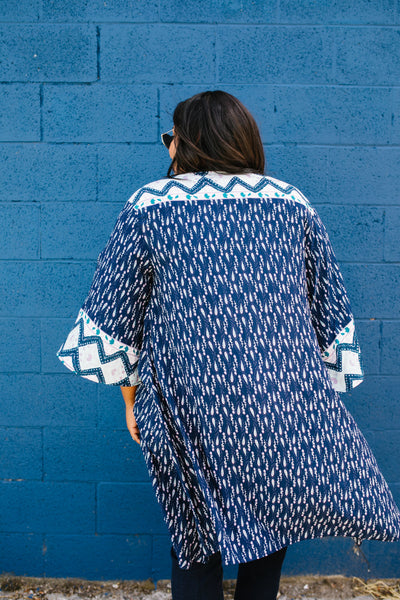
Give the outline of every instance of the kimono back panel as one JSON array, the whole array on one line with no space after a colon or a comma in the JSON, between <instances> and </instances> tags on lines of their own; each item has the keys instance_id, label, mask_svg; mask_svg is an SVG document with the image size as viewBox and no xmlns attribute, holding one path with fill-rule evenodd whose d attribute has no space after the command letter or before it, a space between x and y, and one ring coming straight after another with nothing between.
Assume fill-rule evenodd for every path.
<instances>
[{"instance_id":1,"label":"kimono back panel","mask_svg":"<svg viewBox=\"0 0 400 600\"><path fill-rule=\"evenodd\" d=\"M400 540L400 513L368 443L338 394L351 390L363 381L364 373L354 319L344 283L328 234L315 208L299 190L285 182L256 173L231 174L207 170L159 179L136 190L121 210L107 244L99 256L91 288L66 339L57 354L67 368L92 381L110 385L137 386L134 413L140 431L143 456L181 568L189 568L193 562L206 562L211 554L220 550L225 565L258 559L300 540L328 536L350 536L359 545L363 539L394 541Z\"/></svg>"}]
</instances>

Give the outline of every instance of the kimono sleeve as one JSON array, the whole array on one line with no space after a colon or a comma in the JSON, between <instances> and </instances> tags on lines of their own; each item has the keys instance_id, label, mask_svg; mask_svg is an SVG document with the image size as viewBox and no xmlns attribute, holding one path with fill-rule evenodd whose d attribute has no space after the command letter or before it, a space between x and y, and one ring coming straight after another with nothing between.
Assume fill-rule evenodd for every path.
<instances>
[{"instance_id":1,"label":"kimono sleeve","mask_svg":"<svg viewBox=\"0 0 400 600\"><path fill-rule=\"evenodd\" d=\"M95 272L89 292L79 311L73 327L57 353L58 357L68 369L83 377L98 383L125 386L135 386L141 383L137 369L141 349L143 333L143 323L152 289L152 266L141 230L140 214L129 200L120 212L108 242L98 258Z\"/></svg>"},{"instance_id":2,"label":"kimono sleeve","mask_svg":"<svg viewBox=\"0 0 400 600\"><path fill-rule=\"evenodd\" d=\"M308 216L305 228L305 250L307 291L311 314L311 321L315 331L322 357L329 374L334 389L339 392L347 392L361 383L364 378L364 373L361 352L356 331L354 318L339 266L326 229L318 213L314 209Z\"/></svg>"}]
</instances>

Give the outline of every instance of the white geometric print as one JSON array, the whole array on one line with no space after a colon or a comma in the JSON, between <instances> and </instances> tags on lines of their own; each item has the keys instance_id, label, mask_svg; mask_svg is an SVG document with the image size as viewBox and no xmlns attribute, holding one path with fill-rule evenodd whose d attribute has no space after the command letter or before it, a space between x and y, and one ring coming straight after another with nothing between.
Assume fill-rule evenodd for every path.
<instances>
[{"instance_id":1,"label":"white geometric print","mask_svg":"<svg viewBox=\"0 0 400 600\"><path fill-rule=\"evenodd\" d=\"M139 355L138 351L109 336L96 325L81 308L75 321L76 325L69 334L66 340L57 353L57 355L67 368L84 377L93 381L113 385L138 385L140 381L137 370L137 364Z\"/></svg>"},{"instance_id":2,"label":"white geometric print","mask_svg":"<svg viewBox=\"0 0 400 600\"><path fill-rule=\"evenodd\" d=\"M365 539L397 542L400 538L400 512L369 445L338 393L359 385L364 377L353 315L343 278L326 230L318 214L299 190L285 182L255 173L229 174L210 170L160 179L136 190L121 210L109 240L99 256L93 281L77 322L58 354L76 374L104 383L130 385L139 380L133 410L141 435L141 449L181 568L189 568L194 561L204 562L219 549L225 565L258 559L300 540L330 536L351 536L358 544Z\"/></svg>"},{"instance_id":3,"label":"white geometric print","mask_svg":"<svg viewBox=\"0 0 400 600\"><path fill-rule=\"evenodd\" d=\"M363 380L363 372L361 354L355 329L354 319L351 319L347 325L338 333L334 341L323 353L323 359L328 369L334 389L340 392L345 392L360 384Z\"/></svg>"},{"instance_id":4,"label":"white geometric print","mask_svg":"<svg viewBox=\"0 0 400 600\"><path fill-rule=\"evenodd\" d=\"M139 189L129 198L128 202L133 203L137 210L167 200L201 200L243 197L256 197L261 198L280 197L306 205L312 210L308 199L295 187L274 178L255 173L249 173L245 175L233 176L227 173L219 172L208 172L207 174L197 173L192 173L189 181L186 174L177 174L173 179L167 178L154 181ZM177 179L179 184L174 184Z\"/></svg>"}]
</instances>

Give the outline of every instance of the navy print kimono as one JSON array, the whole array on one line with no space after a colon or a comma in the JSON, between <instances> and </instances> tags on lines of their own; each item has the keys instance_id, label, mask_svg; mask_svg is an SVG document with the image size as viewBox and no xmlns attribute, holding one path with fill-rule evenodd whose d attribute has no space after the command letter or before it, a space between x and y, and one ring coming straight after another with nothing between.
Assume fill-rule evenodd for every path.
<instances>
[{"instance_id":1,"label":"navy print kimono","mask_svg":"<svg viewBox=\"0 0 400 600\"><path fill-rule=\"evenodd\" d=\"M236 175L214 171L184 173L157 180L136 190L121 210L107 244L99 256L91 288L70 332L57 354L67 368L92 381L109 385L138 386L133 410L140 431L143 456L181 568L189 568L194 561L202 562L219 550L225 565L255 560L301 540L329 536L349 536L359 546L363 539L398 541L400 537L400 513L368 443L339 395L361 384L364 374L354 319L339 266L321 218L305 196L295 187L269 176L252 173Z\"/></svg>"}]
</instances>

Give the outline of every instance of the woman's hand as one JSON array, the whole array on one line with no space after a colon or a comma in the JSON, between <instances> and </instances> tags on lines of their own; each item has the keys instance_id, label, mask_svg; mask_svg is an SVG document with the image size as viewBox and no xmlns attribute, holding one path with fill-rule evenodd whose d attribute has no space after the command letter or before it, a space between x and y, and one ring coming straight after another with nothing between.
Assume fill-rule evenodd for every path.
<instances>
[{"instance_id":1,"label":"woman's hand","mask_svg":"<svg viewBox=\"0 0 400 600\"><path fill-rule=\"evenodd\" d=\"M128 429L133 439L139 444L140 444L140 434L139 430L133 411L133 407L127 406L126 407L126 421Z\"/></svg>"},{"instance_id":2,"label":"woman's hand","mask_svg":"<svg viewBox=\"0 0 400 600\"><path fill-rule=\"evenodd\" d=\"M137 386L120 386L121 391L125 402L126 408L126 421L128 429L133 439L140 445L140 434L139 430L133 411Z\"/></svg>"}]
</instances>

